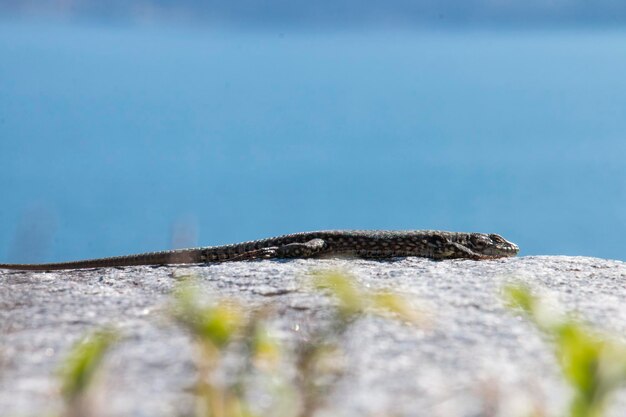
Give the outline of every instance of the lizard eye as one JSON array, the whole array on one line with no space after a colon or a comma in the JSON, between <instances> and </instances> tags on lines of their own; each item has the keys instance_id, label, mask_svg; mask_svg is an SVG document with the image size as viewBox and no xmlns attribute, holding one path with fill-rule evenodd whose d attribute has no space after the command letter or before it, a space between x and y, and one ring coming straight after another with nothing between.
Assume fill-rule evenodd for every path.
<instances>
[{"instance_id":1,"label":"lizard eye","mask_svg":"<svg viewBox=\"0 0 626 417\"><path fill-rule=\"evenodd\" d=\"M498 243L505 243L505 240L500 236L496 234L490 234L489 237L492 240Z\"/></svg>"}]
</instances>

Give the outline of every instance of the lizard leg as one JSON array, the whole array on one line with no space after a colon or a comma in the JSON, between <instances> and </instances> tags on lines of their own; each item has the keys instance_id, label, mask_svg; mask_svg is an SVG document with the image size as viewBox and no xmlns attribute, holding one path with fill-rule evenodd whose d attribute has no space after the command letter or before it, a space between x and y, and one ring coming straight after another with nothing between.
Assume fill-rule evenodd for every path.
<instances>
[{"instance_id":1,"label":"lizard leg","mask_svg":"<svg viewBox=\"0 0 626 417\"><path fill-rule=\"evenodd\" d=\"M454 242L447 241L437 249L436 253L434 254L433 259L439 260L448 259L470 259L477 260L492 259L493 257L485 255L480 254L473 251L465 246L458 243Z\"/></svg>"},{"instance_id":2,"label":"lizard leg","mask_svg":"<svg viewBox=\"0 0 626 417\"><path fill-rule=\"evenodd\" d=\"M321 239L313 239L303 243L292 243L278 246L263 248L247 252L230 259L232 261L263 259L292 258L307 258L316 256L322 253L326 247L326 243Z\"/></svg>"},{"instance_id":3,"label":"lizard leg","mask_svg":"<svg viewBox=\"0 0 626 417\"><path fill-rule=\"evenodd\" d=\"M277 248L276 254L278 258L308 258L316 256L322 253L326 247L325 240L317 238L308 241L304 243L293 243L284 245Z\"/></svg>"}]
</instances>

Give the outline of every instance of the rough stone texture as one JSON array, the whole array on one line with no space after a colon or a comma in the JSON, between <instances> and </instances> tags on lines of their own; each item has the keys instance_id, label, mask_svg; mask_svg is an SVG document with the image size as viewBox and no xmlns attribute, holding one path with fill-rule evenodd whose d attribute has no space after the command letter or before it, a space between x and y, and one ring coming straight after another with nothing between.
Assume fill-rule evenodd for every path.
<instances>
[{"instance_id":1,"label":"rough stone texture","mask_svg":"<svg viewBox=\"0 0 626 417\"><path fill-rule=\"evenodd\" d=\"M163 311L180 276L188 272L198 276L201 292L236 298L249 305L275 302L281 315L274 325L286 342L298 336L298 331L313 325L328 307L329 299L302 286L308 271L321 268L341 268L351 272L361 284L374 289L389 289L407 296L414 305L429 311L430 325L417 330L389 320L367 316L355 323L345 341L349 372L333 394L326 415L357 416L407 416L452 417L524 415L533 403L545 407L554 415L562 410L570 392L559 374L551 348L530 322L504 308L501 289L506 282L523 281L555 301L556 305L617 336L626 334L626 262L578 257L523 257L481 262L462 260L436 262L412 257L386 262L355 260L311 260L242 262L183 268L163 267L136 267L42 273L0 271L0 416L46 416L59 407L55 374L59 362L70 346L89 330L111 323L119 327L127 338L108 355L100 391L108 406L100 411L106 416L175 416L189 410L190 396L185 390L194 382L193 352L187 335L166 320ZM626 415L626 396L618 395L609 412L613 416Z\"/></svg>"}]
</instances>

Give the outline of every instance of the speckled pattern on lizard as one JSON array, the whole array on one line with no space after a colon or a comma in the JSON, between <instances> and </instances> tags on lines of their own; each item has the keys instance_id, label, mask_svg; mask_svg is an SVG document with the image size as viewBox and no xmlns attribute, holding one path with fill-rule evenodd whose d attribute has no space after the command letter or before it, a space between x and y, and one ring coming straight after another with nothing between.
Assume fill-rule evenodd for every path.
<instances>
[{"instance_id":1,"label":"speckled pattern on lizard","mask_svg":"<svg viewBox=\"0 0 626 417\"><path fill-rule=\"evenodd\" d=\"M385 230L330 230L290 234L258 240L220 246L191 248L67 262L36 264L0 264L0 269L27 270L55 270L143 265L162 265L195 264L264 259L347 257L374 259L411 256L429 258L434 260L461 259L484 260L515 256L519 251L518 246L495 234L453 232L430 230L389 231Z\"/></svg>"}]
</instances>

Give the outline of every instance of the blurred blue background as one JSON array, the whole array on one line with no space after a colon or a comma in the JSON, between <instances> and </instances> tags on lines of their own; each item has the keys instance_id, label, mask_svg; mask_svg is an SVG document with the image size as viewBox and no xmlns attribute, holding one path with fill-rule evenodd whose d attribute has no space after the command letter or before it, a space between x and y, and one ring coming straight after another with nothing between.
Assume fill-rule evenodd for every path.
<instances>
[{"instance_id":1,"label":"blurred blue background","mask_svg":"<svg viewBox=\"0 0 626 417\"><path fill-rule=\"evenodd\" d=\"M626 29L626 4L608 0L593 2L486 1L296 2L283 0L198 3L193 1L81 2L0 1L0 262L59 261L189 246L221 244L307 230L339 228L388 229L436 229L496 232L519 244L523 255L542 254L588 255L626 260Z\"/></svg>"}]
</instances>

